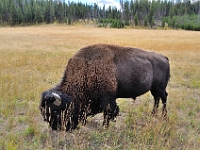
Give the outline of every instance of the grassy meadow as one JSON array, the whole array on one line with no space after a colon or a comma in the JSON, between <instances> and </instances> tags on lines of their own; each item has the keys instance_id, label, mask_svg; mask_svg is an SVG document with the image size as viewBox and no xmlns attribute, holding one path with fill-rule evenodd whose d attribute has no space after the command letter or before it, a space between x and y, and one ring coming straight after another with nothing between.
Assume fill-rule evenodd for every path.
<instances>
[{"instance_id":1,"label":"grassy meadow","mask_svg":"<svg viewBox=\"0 0 200 150\"><path fill-rule=\"evenodd\" d=\"M23 27L0 27L0 150L39 150L43 149L48 150L68 149L81 150L145 150L166 150L170 149L179 150L190 150L199 149L200 145L200 32L177 30L154 30L132 29L109 29L78 25L74 26L57 25L47 25ZM55 86L61 80L64 70L69 58L73 56L79 49L85 46L98 43L106 43L135 47L163 54L169 58L171 69L171 78L167 90L169 94L167 105L169 121L163 121L160 117L161 107L161 102L158 117L152 117L149 115L153 107L153 98L149 92L139 97L134 101L130 99L117 99L120 109L120 114L115 123L111 122L109 129L104 129L101 125L103 116L100 114L88 119L88 123L84 126L80 125L79 129L68 133L61 131L56 132L50 130L46 122L43 121L38 108L40 100L40 95L43 91Z\"/></svg>"}]
</instances>

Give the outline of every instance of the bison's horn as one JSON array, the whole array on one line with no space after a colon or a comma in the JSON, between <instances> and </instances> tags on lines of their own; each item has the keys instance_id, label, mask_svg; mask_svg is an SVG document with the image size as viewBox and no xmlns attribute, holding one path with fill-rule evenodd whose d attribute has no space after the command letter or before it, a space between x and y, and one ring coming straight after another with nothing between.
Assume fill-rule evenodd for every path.
<instances>
[{"instance_id":1,"label":"bison's horn","mask_svg":"<svg viewBox=\"0 0 200 150\"><path fill-rule=\"evenodd\" d=\"M54 105L59 106L61 105L61 97L57 94L53 92L52 93L55 98Z\"/></svg>"},{"instance_id":2,"label":"bison's horn","mask_svg":"<svg viewBox=\"0 0 200 150\"><path fill-rule=\"evenodd\" d=\"M52 93L55 98L56 99L62 100L61 99L61 97L57 94L53 92Z\"/></svg>"}]
</instances>

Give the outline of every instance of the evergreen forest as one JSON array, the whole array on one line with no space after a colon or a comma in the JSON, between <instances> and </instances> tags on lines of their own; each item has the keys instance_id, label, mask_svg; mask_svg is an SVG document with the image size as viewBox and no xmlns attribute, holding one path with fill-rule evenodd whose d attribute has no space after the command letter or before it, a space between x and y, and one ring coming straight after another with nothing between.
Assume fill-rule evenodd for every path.
<instances>
[{"instance_id":1,"label":"evergreen forest","mask_svg":"<svg viewBox=\"0 0 200 150\"><path fill-rule=\"evenodd\" d=\"M189 1L191 0L183 0L185 1L177 0L176 2L167 0L158 0L154 1L144 0L129 0L131 1L124 0L120 0L120 4L121 8L120 10L115 7L110 6L108 7L99 7L97 3L92 4L82 3L80 2L76 3L72 1L68 1L67 3L63 3L59 1L49 0L0 0L0 25L4 26L8 25L15 26L24 26L44 23L49 24L56 22L70 25L78 21L85 22L86 24L92 21L96 23L99 27L105 27L122 28L126 26L132 26L134 27L139 26L151 28L161 27L165 29L169 27L179 29L191 30L200 31L200 1L194 2Z\"/></svg>"}]
</instances>

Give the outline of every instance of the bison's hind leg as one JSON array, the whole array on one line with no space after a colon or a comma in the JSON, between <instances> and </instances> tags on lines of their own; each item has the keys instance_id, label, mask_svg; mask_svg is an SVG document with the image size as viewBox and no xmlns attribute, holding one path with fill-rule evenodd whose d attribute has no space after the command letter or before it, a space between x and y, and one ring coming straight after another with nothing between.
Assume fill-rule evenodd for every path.
<instances>
[{"instance_id":1,"label":"bison's hind leg","mask_svg":"<svg viewBox=\"0 0 200 150\"><path fill-rule=\"evenodd\" d=\"M151 113L153 116L157 115L159 104L160 98L157 91L154 89L152 89L151 92L152 96L153 94L154 100L154 105L153 109Z\"/></svg>"},{"instance_id":2,"label":"bison's hind leg","mask_svg":"<svg viewBox=\"0 0 200 150\"><path fill-rule=\"evenodd\" d=\"M167 111L166 106L168 93L165 91L164 91L161 96L162 102L163 103L162 114L163 118L166 118L167 116Z\"/></svg>"},{"instance_id":3,"label":"bison's hind leg","mask_svg":"<svg viewBox=\"0 0 200 150\"><path fill-rule=\"evenodd\" d=\"M166 103L167 101L167 95L168 95L165 89L159 88L157 87L156 89L155 87L151 89L151 92L154 97L154 106L152 111L152 115L156 115L158 110L159 104L159 102L160 98L161 98L163 106L162 111L162 117L164 117L164 119L167 115Z\"/></svg>"}]
</instances>

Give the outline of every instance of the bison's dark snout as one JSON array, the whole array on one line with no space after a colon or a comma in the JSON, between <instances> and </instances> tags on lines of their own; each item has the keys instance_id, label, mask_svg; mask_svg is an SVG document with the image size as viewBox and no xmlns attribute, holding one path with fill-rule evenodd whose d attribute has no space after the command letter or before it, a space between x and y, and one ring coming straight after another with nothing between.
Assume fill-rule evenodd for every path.
<instances>
[{"instance_id":1,"label":"bison's dark snout","mask_svg":"<svg viewBox=\"0 0 200 150\"><path fill-rule=\"evenodd\" d=\"M54 130L61 130L61 111L52 111L51 114L50 125L53 131Z\"/></svg>"}]
</instances>

